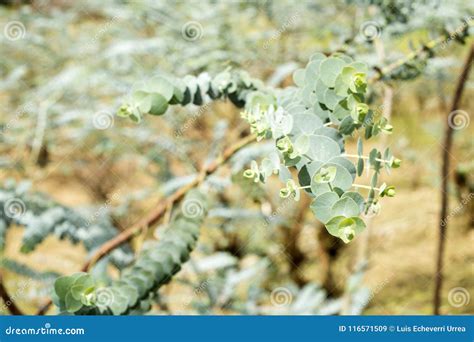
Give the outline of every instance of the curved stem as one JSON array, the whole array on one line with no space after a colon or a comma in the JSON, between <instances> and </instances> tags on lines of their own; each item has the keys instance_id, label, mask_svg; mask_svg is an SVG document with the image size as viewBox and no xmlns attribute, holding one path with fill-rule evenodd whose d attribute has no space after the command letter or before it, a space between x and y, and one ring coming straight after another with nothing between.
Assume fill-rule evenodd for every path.
<instances>
[{"instance_id":1,"label":"curved stem","mask_svg":"<svg viewBox=\"0 0 474 342\"><path fill-rule=\"evenodd\" d=\"M140 221L123 231L119 234L99 247L89 260L82 266L81 271L86 272L97 262L116 248L128 241L141 231L141 230L157 223L165 213L168 207L179 201L185 196L187 192L199 185L205 180L207 176L213 174L218 168L224 164L239 150L245 146L255 141L256 136L252 134L243 138L227 148L221 155L212 162L203 167L200 172L191 183L185 185L178 189L170 196L165 199L160 201L152 211ZM42 306L36 315L44 315L52 304L50 300Z\"/></svg>"},{"instance_id":2,"label":"curved stem","mask_svg":"<svg viewBox=\"0 0 474 342\"><path fill-rule=\"evenodd\" d=\"M3 277L1 273L0 274L0 296L3 300L4 304L4 306L8 308L8 309L12 315L23 315L23 313L16 305L14 301L9 295L4 285Z\"/></svg>"},{"instance_id":3,"label":"curved stem","mask_svg":"<svg viewBox=\"0 0 474 342\"><path fill-rule=\"evenodd\" d=\"M433 303L433 312L436 316L440 314L441 296L443 277L443 263L446 241L447 226L448 222L446 219L448 207L448 185L450 169L450 159L454 130L448 117L445 124L445 133L442 148L441 187L441 205L439 225L439 233L436 260L435 281L435 285ZM460 76L458 80L452 104L450 113L458 109L459 107L463 91L467 80L474 56L474 44L470 46L470 50L466 59Z\"/></svg>"}]
</instances>

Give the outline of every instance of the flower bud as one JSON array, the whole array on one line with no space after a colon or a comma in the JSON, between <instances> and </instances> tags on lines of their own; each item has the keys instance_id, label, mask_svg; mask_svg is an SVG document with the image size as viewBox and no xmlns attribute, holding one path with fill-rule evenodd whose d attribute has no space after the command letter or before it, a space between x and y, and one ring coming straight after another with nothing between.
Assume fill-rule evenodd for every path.
<instances>
[{"instance_id":1,"label":"flower bud","mask_svg":"<svg viewBox=\"0 0 474 342\"><path fill-rule=\"evenodd\" d=\"M353 239L355 236L355 232L351 225L342 229L339 234L340 238L346 243L348 243L353 240Z\"/></svg>"},{"instance_id":2,"label":"flower bud","mask_svg":"<svg viewBox=\"0 0 474 342\"><path fill-rule=\"evenodd\" d=\"M288 135L277 140L276 147L277 145L278 150L282 152L283 153L291 153L293 152L293 148L292 143Z\"/></svg>"},{"instance_id":3,"label":"flower bud","mask_svg":"<svg viewBox=\"0 0 474 342\"><path fill-rule=\"evenodd\" d=\"M381 127L381 129L384 133L389 134L391 134L393 130L393 126L390 124L386 124L385 126Z\"/></svg>"},{"instance_id":4,"label":"flower bud","mask_svg":"<svg viewBox=\"0 0 474 342\"><path fill-rule=\"evenodd\" d=\"M356 73L353 78L353 81L354 85L358 91L359 90L364 91L365 89L366 83L367 85L366 77L365 73Z\"/></svg>"},{"instance_id":5,"label":"flower bud","mask_svg":"<svg viewBox=\"0 0 474 342\"><path fill-rule=\"evenodd\" d=\"M401 165L401 160L397 158L395 158L392 163L392 167L395 168L399 168Z\"/></svg>"},{"instance_id":6,"label":"flower bud","mask_svg":"<svg viewBox=\"0 0 474 342\"><path fill-rule=\"evenodd\" d=\"M255 172L253 170L249 169L248 169L244 171L243 176L246 178L254 178L255 176Z\"/></svg>"},{"instance_id":7,"label":"flower bud","mask_svg":"<svg viewBox=\"0 0 474 342\"><path fill-rule=\"evenodd\" d=\"M286 198L290 196L291 192L291 190L287 188L283 188L281 189L279 194L281 198Z\"/></svg>"},{"instance_id":8,"label":"flower bud","mask_svg":"<svg viewBox=\"0 0 474 342\"><path fill-rule=\"evenodd\" d=\"M131 105L127 104L122 104L124 105L120 106L117 112L117 115L121 117L126 117L130 116L133 112L133 109Z\"/></svg>"},{"instance_id":9,"label":"flower bud","mask_svg":"<svg viewBox=\"0 0 474 342\"><path fill-rule=\"evenodd\" d=\"M363 122L365 118L369 111L369 107L367 104L363 103L357 103L356 107L357 119L359 122Z\"/></svg>"}]
</instances>

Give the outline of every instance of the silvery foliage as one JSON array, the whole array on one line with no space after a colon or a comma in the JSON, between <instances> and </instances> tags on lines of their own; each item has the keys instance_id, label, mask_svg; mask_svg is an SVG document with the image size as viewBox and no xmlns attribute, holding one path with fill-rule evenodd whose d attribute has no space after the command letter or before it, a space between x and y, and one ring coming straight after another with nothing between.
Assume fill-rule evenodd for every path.
<instances>
[{"instance_id":1,"label":"silvery foliage","mask_svg":"<svg viewBox=\"0 0 474 342\"><path fill-rule=\"evenodd\" d=\"M207 207L204 195L196 189L187 193L183 201L182 209L174 218L167 229L163 233L159 241L151 241L144 247L131 266L122 271L119 279L106 286L88 273L76 273L72 275L59 277L55 282L53 300L62 312L78 314L109 314L118 315L140 313L150 310L151 302L156 291L163 285L167 284L189 258L199 236L200 228L206 216Z\"/></svg>"},{"instance_id":2,"label":"silvery foliage","mask_svg":"<svg viewBox=\"0 0 474 342\"><path fill-rule=\"evenodd\" d=\"M400 161L393 157L389 149L383 152L373 149L368 157L362 155L362 139L359 138L357 168L345 154L344 140L357 132L368 139L383 132L390 134L393 128L380 114L371 110L365 101L367 86L367 66L339 53L329 57L317 53L312 56L306 68L295 70L294 77L295 86L283 89L268 89L258 80L253 79L245 72L228 69L212 78L206 72L197 77L187 76L182 79L162 76L154 77L132 92L118 111L118 115L139 122L145 114L163 115L170 105L202 104L210 100L229 99L238 107L245 107L241 115L249 124L258 141L265 139L273 141L273 150L259 163L252 161L249 169L244 172L244 176L264 184L271 175L278 174L286 186L280 192L281 197L292 197L299 201L301 188L315 198L311 207L317 218L325 224L330 233L348 243L366 227L359 215L376 212L378 208L378 196L395 196L394 187L383 184L377 189L378 175L383 168L389 169L400 166ZM360 193L351 190L356 176L362 174L366 160L374 171L368 197L364 198ZM290 174L295 169L298 174L298 182Z\"/></svg>"},{"instance_id":3,"label":"silvery foliage","mask_svg":"<svg viewBox=\"0 0 474 342\"><path fill-rule=\"evenodd\" d=\"M13 225L19 225L25 228L22 241L21 251L25 253L32 252L47 236L54 235L60 239L66 239L75 244L82 243L88 251L93 251L98 247L115 236L117 231L108 218L104 217L91 219L55 202L43 194L29 192L29 183L22 183L18 184L8 181L0 191L0 249L4 247L7 229ZM133 261L133 255L129 246L122 246L111 253L110 260L116 266L123 267Z\"/></svg>"}]
</instances>

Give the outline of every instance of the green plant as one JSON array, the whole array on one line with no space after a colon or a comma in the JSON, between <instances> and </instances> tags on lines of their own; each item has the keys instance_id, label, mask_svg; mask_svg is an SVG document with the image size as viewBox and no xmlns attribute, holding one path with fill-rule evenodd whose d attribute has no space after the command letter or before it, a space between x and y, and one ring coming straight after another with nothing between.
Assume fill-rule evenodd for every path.
<instances>
[{"instance_id":1,"label":"green plant","mask_svg":"<svg viewBox=\"0 0 474 342\"><path fill-rule=\"evenodd\" d=\"M61 311L80 314L112 314L117 315L124 314L137 309L146 307L151 295L162 286L170 281L173 275L179 271L182 263L186 262L190 257L190 253L194 248L199 235L199 230L206 214L206 200L203 194L196 190L188 192L185 198L180 212L169 225L159 242L153 242L144 248L131 267L123 271L119 279L108 286L104 286L87 273L77 273L70 276L59 277L54 283L55 295L54 300Z\"/></svg>"},{"instance_id":2,"label":"green plant","mask_svg":"<svg viewBox=\"0 0 474 342\"><path fill-rule=\"evenodd\" d=\"M363 141L382 133L391 134L393 128L380 114L370 109L365 97L367 90L367 66L345 55L337 54L328 57L318 53L312 56L306 68L296 70L293 76L296 87L281 89L271 89L264 87L262 83L249 77L246 73L227 70L212 78L205 74L195 77L187 76L181 80L169 77L157 77L151 80L142 88L134 90L128 100L120 107L118 114L139 122L144 114L164 115L169 105L186 105L190 103L201 105L204 101L228 98L239 107L244 107L241 117L247 121L257 141L267 139L273 142L273 151L259 163L252 161L251 168L244 171L244 176L264 184L271 175L278 174L286 186L280 192L281 197L292 197L298 201L302 189L315 199L311 207L316 217L326 225L328 232L348 243L366 227L359 215L378 212L379 197L396 195L393 186L377 185L378 176L383 168L389 171L400 166L400 159L394 158L388 147L383 153L374 148L368 156L363 156ZM353 183L357 176L361 176L366 164L374 171L370 186ZM357 155L345 154L345 140L359 134ZM359 193L359 189L368 189L367 198ZM298 183L292 178L292 172L298 172ZM349 158L358 159L356 167Z\"/></svg>"}]
</instances>

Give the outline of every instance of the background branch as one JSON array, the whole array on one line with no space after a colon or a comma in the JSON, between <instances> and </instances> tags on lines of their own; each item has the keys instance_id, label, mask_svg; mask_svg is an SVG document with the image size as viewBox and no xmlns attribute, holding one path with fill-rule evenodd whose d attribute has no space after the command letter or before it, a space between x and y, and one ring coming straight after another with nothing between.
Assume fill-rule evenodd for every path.
<instances>
[{"instance_id":1,"label":"background branch","mask_svg":"<svg viewBox=\"0 0 474 342\"><path fill-rule=\"evenodd\" d=\"M435 276L435 285L433 303L433 314L440 315L441 295L443 280L443 262L445 250L448 221L446 220L448 207L448 186L450 167L450 154L452 147L453 135L454 131L450 121L449 114L458 109L459 107L464 87L468 77L474 55L474 44L470 46L470 50L466 59L460 76L458 80L451 108L445 123L445 130L444 141L442 147L442 151L441 186L441 206L439 224L439 232L437 252L437 256Z\"/></svg>"},{"instance_id":2,"label":"background branch","mask_svg":"<svg viewBox=\"0 0 474 342\"><path fill-rule=\"evenodd\" d=\"M1 273L0 274L0 296L3 300L4 304L8 309L12 315L23 315L23 313L16 305L14 301L9 295L4 285L3 277Z\"/></svg>"}]
</instances>

